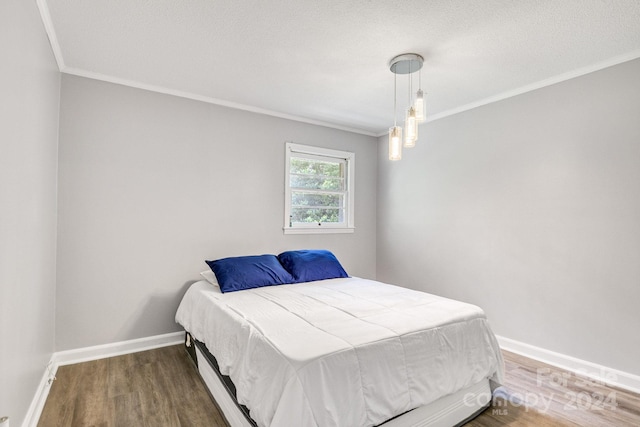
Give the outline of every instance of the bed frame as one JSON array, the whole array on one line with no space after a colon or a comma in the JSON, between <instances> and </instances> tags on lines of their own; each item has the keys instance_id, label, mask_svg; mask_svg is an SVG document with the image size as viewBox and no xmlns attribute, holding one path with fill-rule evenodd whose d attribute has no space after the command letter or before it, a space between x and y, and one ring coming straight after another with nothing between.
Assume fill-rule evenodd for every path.
<instances>
[{"instance_id":1,"label":"bed frame","mask_svg":"<svg viewBox=\"0 0 640 427\"><path fill-rule=\"evenodd\" d=\"M450 395L445 396L427 405L414 409L385 422L380 426L389 427L446 427L461 426L484 411L491 403L492 394L490 381L486 379L472 386ZM190 334L186 331L185 340L185 348L193 360L197 370L204 382L221 413L230 427L257 427L255 421L251 419L249 409L238 403L236 397L235 387L229 377L221 374L216 360L203 343L192 338Z\"/></svg>"}]
</instances>

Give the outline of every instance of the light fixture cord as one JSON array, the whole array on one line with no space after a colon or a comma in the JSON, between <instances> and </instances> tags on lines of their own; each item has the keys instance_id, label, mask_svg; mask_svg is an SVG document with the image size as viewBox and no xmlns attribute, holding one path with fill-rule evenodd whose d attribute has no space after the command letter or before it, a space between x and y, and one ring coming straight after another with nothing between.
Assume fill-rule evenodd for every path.
<instances>
[{"instance_id":1,"label":"light fixture cord","mask_svg":"<svg viewBox=\"0 0 640 427\"><path fill-rule=\"evenodd\" d=\"M411 64L410 77L410 94L413 95L413 74L415 73L413 70L413 61L412 59L410 66ZM412 99L410 98L409 102L411 106L412 104Z\"/></svg>"},{"instance_id":2,"label":"light fixture cord","mask_svg":"<svg viewBox=\"0 0 640 427\"><path fill-rule=\"evenodd\" d=\"M395 71L394 72L394 127L397 127L397 75Z\"/></svg>"},{"instance_id":3,"label":"light fixture cord","mask_svg":"<svg viewBox=\"0 0 640 427\"><path fill-rule=\"evenodd\" d=\"M408 77L409 77L408 94L408 100L410 106L411 104L411 100L412 80L412 64L413 60L411 59L410 61Z\"/></svg>"}]
</instances>

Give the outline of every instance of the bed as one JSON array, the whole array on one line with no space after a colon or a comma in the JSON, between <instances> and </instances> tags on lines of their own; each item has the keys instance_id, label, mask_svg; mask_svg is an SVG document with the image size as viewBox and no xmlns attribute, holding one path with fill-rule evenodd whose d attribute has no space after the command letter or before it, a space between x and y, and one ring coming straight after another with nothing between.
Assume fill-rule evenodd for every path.
<instances>
[{"instance_id":1,"label":"bed","mask_svg":"<svg viewBox=\"0 0 640 427\"><path fill-rule=\"evenodd\" d=\"M388 426L455 426L481 412L490 402L492 389L502 382L503 364L498 345L483 311L476 306L380 282L354 277L342 277L299 282L299 274L287 283L249 288L225 293L216 280L203 280L192 284L182 299L176 314L176 320L188 334L187 344L195 356L199 372L228 422L232 426Z\"/></svg>"}]
</instances>

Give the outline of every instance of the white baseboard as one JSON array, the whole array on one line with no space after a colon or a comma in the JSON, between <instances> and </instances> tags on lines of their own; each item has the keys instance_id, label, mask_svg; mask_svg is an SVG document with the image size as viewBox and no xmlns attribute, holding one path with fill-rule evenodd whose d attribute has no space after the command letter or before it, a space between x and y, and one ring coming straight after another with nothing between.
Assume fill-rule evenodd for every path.
<instances>
[{"instance_id":1,"label":"white baseboard","mask_svg":"<svg viewBox=\"0 0 640 427\"><path fill-rule=\"evenodd\" d=\"M57 366L61 366L78 363L142 351L178 344L182 343L184 336L184 332L175 332L166 334L112 343L82 348L57 352L53 354L52 359L53 363Z\"/></svg>"},{"instance_id":2,"label":"white baseboard","mask_svg":"<svg viewBox=\"0 0 640 427\"><path fill-rule=\"evenodd\" d=\"M166 334L119 342L76 349L57 352L53 354L36 392L22 425L22 427L36 427L43 409L50 390L51 380L54 378L59 366L73 364L126 354L149 350L153 349L182 343L184 338L184 332L175 332Z\"/></svg>"},{"instance_id":3,"label":"white baseboard","mask_svg":"<svg viewBox=\"0 0 640 427\"><path fill-rule=\"evenodd\" d=\"M42 377L32 401L22 424L22 427L36 427L48 396L51 384L55 376L55 371L56 367L50 362L49 362Z\"/></svg>"},{"instance_id":4,"label":"white baseboard","mask_svg":"<svg viewBox=\"0 0 640 427\"><path fill-rule=\"evenodd\" d=\"M497 336L498 344L505 350L531 358L539 361L592 379L596 381L614 386L640 394L640 376L601 365L545 349L500 336Z\"/></svg>"}]
</instances>

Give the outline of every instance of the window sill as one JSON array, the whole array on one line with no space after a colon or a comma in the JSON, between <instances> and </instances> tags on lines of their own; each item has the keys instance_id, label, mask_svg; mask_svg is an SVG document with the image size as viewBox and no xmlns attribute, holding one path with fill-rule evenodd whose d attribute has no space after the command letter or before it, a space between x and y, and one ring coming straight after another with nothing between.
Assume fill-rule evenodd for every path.
<instances>
[{"instance_id":1,"label":"window sill","mask_svg":"<svg viewBox=\"0 0 640 427\"><path fill-rule=\"evenodd\" d=\"M283 228L284 234L341 234L354 233L356 227L330 227L323 226L319 227L299 227L293 228L285 227Z\"/></svg>"}]
</instances>

